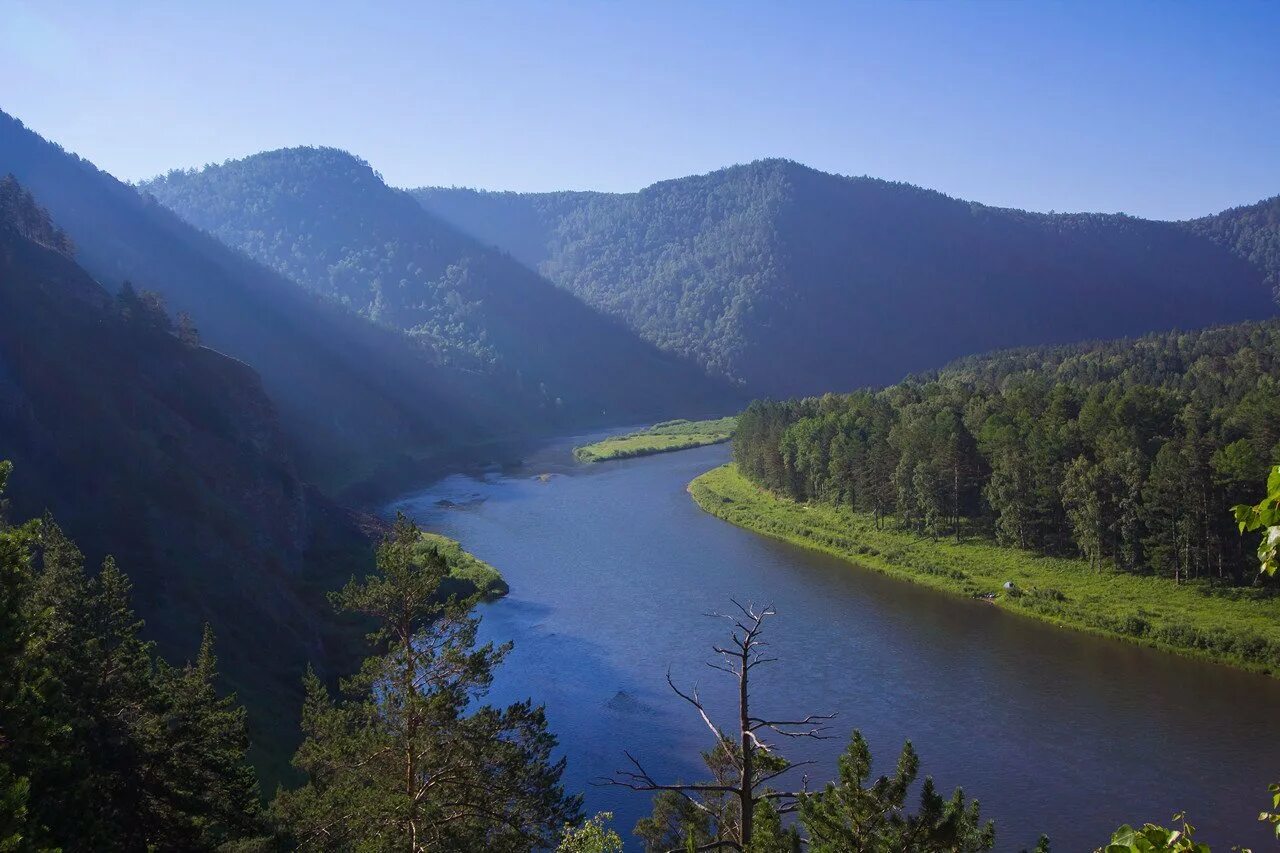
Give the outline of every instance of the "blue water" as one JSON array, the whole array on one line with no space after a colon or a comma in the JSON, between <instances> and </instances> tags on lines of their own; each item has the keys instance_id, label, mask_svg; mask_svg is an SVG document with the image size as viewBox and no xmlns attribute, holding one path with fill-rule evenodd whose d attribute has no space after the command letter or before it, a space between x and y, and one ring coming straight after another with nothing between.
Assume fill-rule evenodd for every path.
<instances>
[{"instance_id":1,"label":"blue water","mask_svg":"<svg viewBox=\"0 0 1280 853\"><path fill-rule=\"evenodd\" d=\"M648 809L647 795L589 783L623 766L628 749L660 780L699 777L697 752L712 745L703 723L665 684L668 667L679 685L697 684L712 711L731 724L735 686L704 664L726 628L705 613L729 609L731 598L776 606L769 639L780 662L761 670L755 693L759 709L770 714L838 713L835 740L782 743L784 755L819 762L807 771L819 782L834 776L834 760L851 728L864 731L881 772L890 772L905 738L913 740L923 767L946 793L959 784L997 821L998 850L1021 850L1047 832L1057 851L1093 850L1120 822L1167 821L1175 810L1186 809L1205 837L1226 851L1232 843L1275 849L1255 815L1266 805L1266 784L1280 779L1280 681L1047 626L986 605L916 587L742 530L701 512L684 490L690 479L728 459L727 445L587 466L574 462L569 438L536 452L520 469L478 477L454 475L392 504L500 568L512 588L511 596L482 608L484 637L516 644L490 695L500 702L531 696L544 703L568 761L566 783L586 792L588 811L610 810L623 836Z\"/></svg>"}]
</instances>

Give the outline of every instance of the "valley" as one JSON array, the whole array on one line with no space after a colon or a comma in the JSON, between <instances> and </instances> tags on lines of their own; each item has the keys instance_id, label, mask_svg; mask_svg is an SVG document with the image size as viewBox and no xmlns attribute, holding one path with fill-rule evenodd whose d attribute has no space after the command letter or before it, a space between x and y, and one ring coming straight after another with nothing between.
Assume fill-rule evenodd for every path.
<instances>
[{"instance_id":1,"label":"valley","mask_svg":"<svg viewBox=\"0 0 1280 853\"><path fill-rule=\"evenodd\" d=\"M512 594L481 609L483 638L516 643L509 665L495 679L494 698L511 702L533 694L547 702L550 723L562 740L570 786L586 792L588 811L609 810L623 833L650 809L645 794L590 784L625 764L629 749L660 778L698 778L698 752L712 745L704 723L666 685L668 667L679 686L696 684L716 720L728 724L734 683L702 663L724 631L707 612L724 612L733 598L777 607L769 654L780 662L761 670L758 703L767 713L836 712L831 740L781 743L789 758L818 762L802 772L827 779L851 729L860 728L871 742L878 772L886 772L903 739L910 738L921 754L922 768L944 791L959 783L997 823L997 850L1023 850L1046 832L1057 850L1085 850L1121 822L1140 815L1159 820L1170 802L1184 803L1206 842L1266 844L1266 828L1253 822L1259 797L1280 758L1273 744L1255 737L1280 699L1280 680L1045 623L1019 611L934 589L932 576L912 584L859 566L882 564L861 554L851 563L783 540L773 523L799 517L817 533L826 520L847 536L847 518L786 503L757 524L736 481L724 482L725 445L584 466L571 456L579 437L548 443L515 469L447 477L390 504L502 569ZM988 546L910 544L911 536L890 532L866 541L903 550L914 559L945 559L983 581L1021 570L1088 577L1087 566L1018 556ZM743 529L702 510L688 492L690 482L700 504L702 488L737 499ZM1155 600L1159 607L1198 607L1190 589ZM1240 603L1224 603L1219 615L1271 621ZM1176 760L1147 761L1149 755L1176 755Z\"/></svg>"},{"instance_id":2,"label":"valley","mask_svg":"<svg viewBox=\"0 0 1280 853\"><path fill-rule=\"evenodd\" d=\"M461 59L481 86L464 109L437 106L454 83L407 87L401 72L433 55L414 43L380 81L359 88L364 117L329 116L349 82L319 92L307 119L233 121L228 102L208 101L218 160L172 142L203 119L164 95L99 99L47 131L0 111L0 850L667 853L686 850L780 853L1207 850L1280 839L1279 794L1274 716L1280 700L1280 195L1273 174L1174 200L1165 184L1208 167L1126 150L1123 171L1159 164L1159 187L1127 191L1151 216L1063 210L1017 172L1014 144L1049 146L1018 129L974 197L1015 200L1024 210L849 171L877 161L833 136L817 165L769 156L760 125L707 149L677 133L663 143L686 154L651 172L641 135L608 149L610 184L573 170L534 174L549 149L575 166L593 152L564 147L609 125L607 111L573 121L568 97L541 111L561 132L540 138L537 117L502 100L533 95ZM515 51L494 22L465 45L531 75L561 53ZM1129 187L1091 162L1037 153L1039 178ZM450 185L440 145L470 151L488 190ZM125 119L159 102L180 116L149 139ZM571 77L585 102L620 83L600 63ZM788 127L758 80L749 99L753 121ZM51 32L24 19L6 71ZM962 140L929 130L934 164L956 163ZM351 75L345 33L316 54ZM251 51L210 65L221 80L252 66ZM114 175L85 157L101 147L133 167ZM392 121L430 121L430 133L391 134ZM269 53L288 53L301 22L292 21ZM903 153L897 118L873 126ZM715 124L715 99L701 100L697 125ZM1214 143L1212 162L1232 164L1237 153ZM1214 93L1239 90L1204 71ZM498 114L511 124L470 134Z\"/></svg>"}]
</instances>

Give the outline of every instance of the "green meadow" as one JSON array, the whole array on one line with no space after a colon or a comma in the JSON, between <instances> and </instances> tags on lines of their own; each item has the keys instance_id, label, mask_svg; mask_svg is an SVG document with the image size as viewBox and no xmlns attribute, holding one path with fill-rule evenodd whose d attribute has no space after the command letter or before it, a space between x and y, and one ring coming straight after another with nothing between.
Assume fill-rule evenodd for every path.
<instances>
[{"instance_id":1,"label":"green meadow","mask_svg":"<svg viewBox=\"0 0 1280 853\"><path fill-rule=\"evenodd\" d=\"M702 509L728 522L777 539L821 551L893 577L972 598L983 598L998 606L1055 624L1276 675L1280 673L1280 596L1255 588L1230 588L1206 582L1172 583L1169 578L1091 569L1083 559L1043 556L974 538L957 543L951 539L931 540L897 528L891 518L877 530L871 516L828 505L798 503L760 489L727 464L702 475L690 483L689 492Z\"/></svg>"}]
</instances>

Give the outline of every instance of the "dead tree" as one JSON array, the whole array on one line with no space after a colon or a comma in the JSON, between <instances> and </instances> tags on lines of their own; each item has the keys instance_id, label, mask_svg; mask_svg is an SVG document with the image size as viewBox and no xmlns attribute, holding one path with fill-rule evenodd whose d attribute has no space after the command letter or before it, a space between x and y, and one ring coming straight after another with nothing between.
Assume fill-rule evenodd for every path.
<instances>
[{"instance_id":1,"label":"dead tree","mask_svg":"<svg viewBox=\"0 0 1280 853\"><path fill-rule=\"evenodd\" d=\"M638 791L676 792L705 814L718 816L707 800L730 797L736 800L739 813L737 826L721 827L727 837L711 841L694 848L700 851L723 849L745 851L752 843L754 810L759 802L769 799L780 814L794 813L808 780L803 778L800 791L776 791L768 786L780 777L811 762L791 762L777 753L765 739L770 732L781 737L826 739L826 723L836 715L811 714L799 719L766 719L754 716L751 710L750 678L754 668L777 660L763 652L769 644L760 638L766 619L776 614L772 606L761 610L732 601L739 613L707 615L731 621L731 639L727 647L713 646L719 659L708 661L707 665L736 679L738 687L738 713L734 728L727 731L713 722L695 686L686 692L677 687L668 671L667 680L672 690L696 711L726 755L731 769L727 778L704 784L658 783L629 751L624 753L633 770L616 770L613 777L598 780L598 784L615 785Z\"/></svg>"}]
</instances>

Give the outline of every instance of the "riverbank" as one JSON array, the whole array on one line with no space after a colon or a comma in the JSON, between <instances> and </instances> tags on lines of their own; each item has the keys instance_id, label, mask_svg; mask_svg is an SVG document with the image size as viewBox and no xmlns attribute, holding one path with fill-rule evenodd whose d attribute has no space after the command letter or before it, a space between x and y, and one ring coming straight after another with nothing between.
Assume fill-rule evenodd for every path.
<instances>
[{"instance_id":1,"label":"riverbank","mask_svg":"<svg viewBox=\"0 0 1280 853\"><path fill-rule=\"evenodd\" d=\"M665 421L648 428L623 435L609 437L601 441L574 448L573 454L579 461L588 463L635 457L686 449L720 443L731 439L737 423L736 417L725 417L720 419L692 421L684 419Z\"/></svg>"},{"instance_id":2,"label":"riverbank","mask_svg":"<svg viewBox=\"0 0 1280 853\"><path fill-rule=\"evenodd\" d=\"M444 557L449 567L449 578L440 587L445 596L456 595L461 599L478 594L482 600L491 600L508 594L510 590L506 581L495 567L481 560L462 548L459 542L441 534L422 532L415 555L423 559L428 548L435 548Z\"/></svg>"},{"instance_id":3,"label":"riverbank","mask_svg":"<svg viewBox=\"0 0 1280 853\"><path fill-rule=\"evenodd\" d=\"M947 540L930 541L891 527L876 531L870 516L831 506L802 504L765 492L726 464L692 480L688 492L702 509L724 520L760 534L821 551L893 577L968 597L987 597L993 604L1055 624L1280 676L1280 597L1252 589L1226 589L1193 582L1176 587L1169 579L1105 571L1097 574L1083 560L1047 557L978 540L957 543ZM1006 581L1015 583L1014 591L1003 589Z\"/></svg>"}]
</instances>

